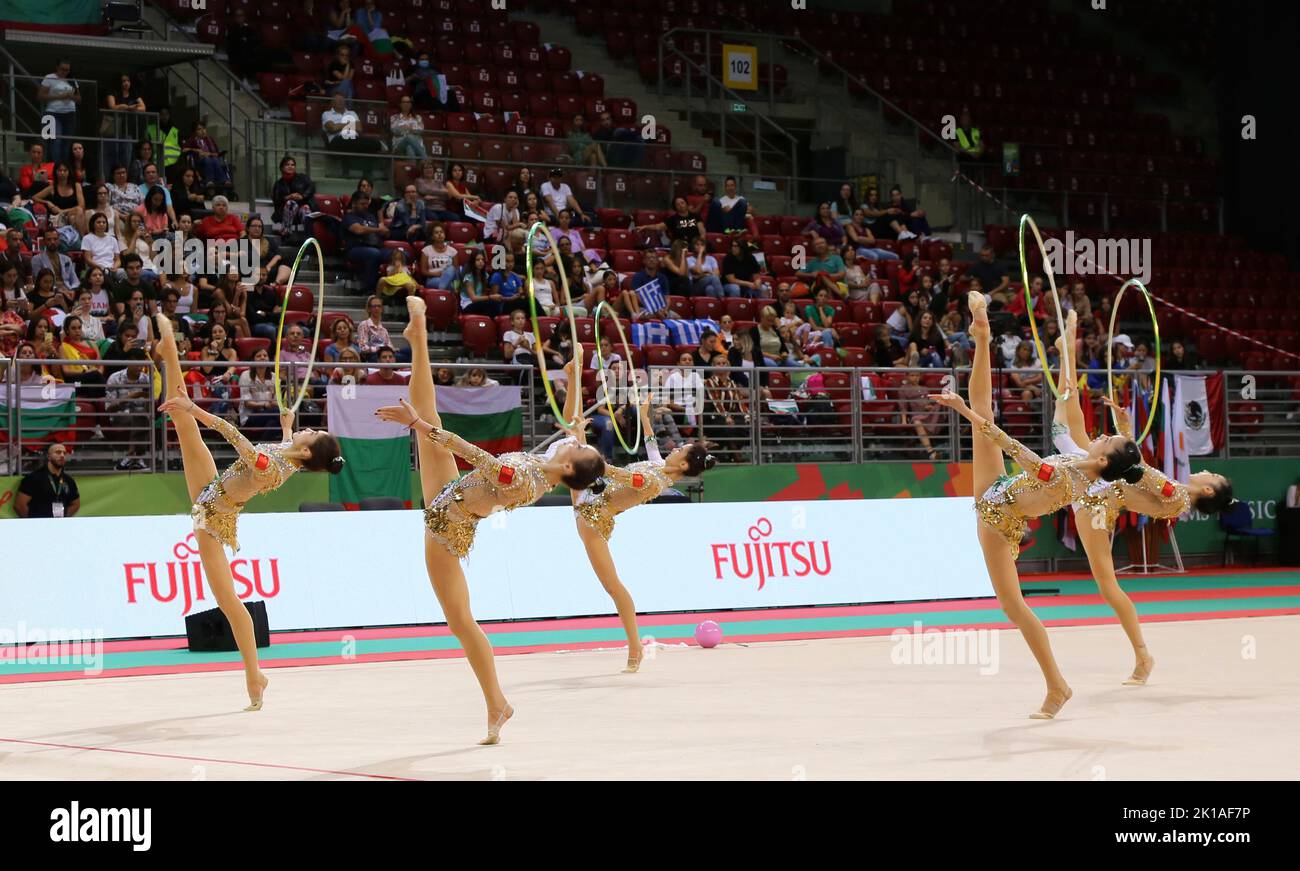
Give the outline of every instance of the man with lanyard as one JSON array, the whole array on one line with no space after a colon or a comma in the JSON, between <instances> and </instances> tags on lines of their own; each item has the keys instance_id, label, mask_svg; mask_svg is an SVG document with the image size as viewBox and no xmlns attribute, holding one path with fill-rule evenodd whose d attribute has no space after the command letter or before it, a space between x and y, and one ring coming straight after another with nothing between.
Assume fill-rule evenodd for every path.
<instances>
[{"instance_id":1,"label":"man with lanyard","mask_svg":"<svg viewBox=\"0 0 1300 871\"><path fill-rule=\"evenodd\" d=\"M74 516L80 508L80 497L76 483L64 470L67 460L67 449L63 444L55 442L46 447L46 465L34 471L23 478L19 485L15 505L15 512L21 517L53 518Z\"/></svg>"}]
</instances>

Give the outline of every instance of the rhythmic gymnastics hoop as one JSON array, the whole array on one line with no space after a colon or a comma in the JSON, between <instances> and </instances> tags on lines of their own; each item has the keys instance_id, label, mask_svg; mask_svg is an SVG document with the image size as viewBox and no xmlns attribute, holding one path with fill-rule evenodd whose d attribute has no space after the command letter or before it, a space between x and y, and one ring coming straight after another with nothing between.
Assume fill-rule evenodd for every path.
<instances>
[{"instance_id":1,"label":"rhythmic gymnastics hoop","mask_svg":"<svg viewBox=\"0 0 1300 871\"><path fill-rule=\"evenodd\" d=\"M1036 321L1033 316L1032 299L1030 292L1030 282L1025 254L1025 228L1027 224L1032 230L1043 259L1043 266L1055 301L1061 337L1066 335L1064 315L1054 278L1054 271L1051 266L1041 234L1031 216L1027 212L1021 216L1019 227L1019 253L1022 275L1022 281L1029 321L1034 344L1049 387L1056 398L1060 399L1062 395L1047 363L1047 356L1036 327ZM1065 367L1061 366L1061 377L1064 377Z\"/></svg>"},{"instance_id":2,"label":"rhythmic gymnastics hoop","mask_svg":"<svg viewBox=\"0 0 1300 871\"><path fill-rule=\"evenodd\" d=\"M1140 444L1144 441L1151 430L1160 401L1161 371L1161 348L1158 321L1150 293L1144 284L1136 278L1130 278L1122 284L1114 299L1108 331L1111 340L1107 347L1107 391L1112 402L1117 402L1113 384L1114 329L1123 293L1131 286L1137 287L1142 293L1150 313L1153 329L1155 349L1155 369L1153 397L1147 422L1140 435L1136 440ZM1112 406L1111 412L1112 418L1118 431L1119 426L1116 411Z\"/></svg>"},{"instance_id":3,"label":"rhythmic gymnastics hoop","mask_svg":"<svg viewBox=\"0 0 1300 871\"><path fill-rule=\"evenodd\" d=\"M548 227L539 220L529 229L525 243L527 290L531 319L535 334L540 345L541 335L534 284L533 265L534 250L532 243L534 236L539 230L544 233L550 244L550 251L558 253L558 246ZM559 407L547 371L546 356L544 352L537 355L538 366L545 393L557 420L562 422L566 429L570 429L576 425L581 413L576 413L573 420L566 421L563 411ZM571 341L574 345L575 352L579 338L566 271L561 267L558 271L565 297L570 303L565 306L571 327ZM569 389L581 389L581 372L575 372L575 378L580 382L575 385L569 385Z\"/></svg>"},{"instance_id":4,"label":"rhythmic gymnastics hoop","mask_svg":"<svg viewBox=\"0 0 1300 871\"><path fill-rule=\"evenodd\" d=\"M282 309L276 339L276 349L273 376L273 386L277 404L282 414L295 414L305 397L310 385L310 378L315 365L316 351L319 340L323 317L325 294L324 271L324 254L316 238L308 236L300 246L294 261L282 305ZM315 331L311 346L311 358L308 362L297 397L291 406L286 406L283 401L280 373L283 334L288 312L288 297L294 285L298 268L309 245L314 246L318 255L319 271L319 284Z\"/></svg>"},{"instance_id":5,"label":"rhythmic gymnastics hoop","mask_svg":"<svg viewBox=\"0 0 1300 871\"><path fill-rule=\"evenodd\" d=\"M608 370L600 350L599 319L604 309L613 322L624 347L631 376L631 395L632 403L636 409L636 435L631 446L625 440L618 425L614 407L610 395L609 385L605 383L605 403L610 415L610 422L619 441L629 454L635 455L640 447L643 431L640 410L640 399L638 382L631 348L617 315L607 301L603 300L597 305L594 314L594 323L597 327L596 356L602 381L606 381Z\"/></svg>"}]
</instances>

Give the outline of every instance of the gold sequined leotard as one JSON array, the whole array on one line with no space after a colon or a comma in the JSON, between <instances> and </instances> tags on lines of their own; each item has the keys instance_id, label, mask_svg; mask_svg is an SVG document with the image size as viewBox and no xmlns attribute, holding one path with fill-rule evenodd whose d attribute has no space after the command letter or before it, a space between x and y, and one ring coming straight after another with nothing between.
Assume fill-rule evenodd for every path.
<instances>
[{"instance_id":1,"label":"gold sequined leotard","mask_svg":"<svg viewBox=\"0 0 1300 871\"><path fill-rule=\"evenodd\" d=\"M1041 458L987 420L980 428L981 435L989 439L1025 471L1013 476L1002 476L976 500L975 506L981 520L999 533L1008 543L1014 558L1018 559L1020 543L1026 531L1029 517L1050 514L1073 502L1088 506L1091 499L1087 492L1091 480L1076 466L1081 457L1058 455ZM1041 493L1032 508L1033 514L1027 514L1021 500L1029 493Z\"/></svg>"},{"instance_id":2,"label":"gold sequined leotard","mask_svg":"<svg viewBox=\"0 0 1300 871\"><path fill-rule=\"evenodd\" d=\"M205 532L233 551L238 551L237 519L245 504L254 496L279 488L299 467L283 455L293 444L289 441L276 444L252 444L228 421L218 418L210 425L236 449L238 459L203 489L197 498L191 512L195 530Z\"/></svg>"},{"instance_id":3,"label":"gold sequined leotard","mask_svg":"<svg viewBox=\"0 0 1300 871\"><path fill-rule=\"evenodd\" d=\"M470 463L474 468L464 476L447 484L424 510L427 534L455 557L464 558L473 546L477 522L498 510L511 510L534 503L552 488L543 469L545 457L521 453L511 453L495 456L445 430L434 430L427 438Z\"/></svg>"},{"instance_id":4,"label":"gold sequined leotard","mask_svg":"<svg viewBox=\"0 0 1300 871\"><path fill-rule=\"evenodd\" d=\"M1141 467L1144 473L1139 483L1107 482L1099 479L1091 484L1084 499L1075 507L1085 507L1095 516L1104 516L1106 531L1113 532L1120 516L1127 510L1157 519L1173 519L1189 511L1192 496L1185 485L1169 479L1160 471L1144 463ZM1083 456L1083 452L1069 437L1068 432L1063 432L1053 425L1054 444L1063 454ZM1131 439L1133 434L1130 427L1119 426L1118 434Z\"/></svg>"},{"instance_id":5,"label":"gold sequined leotard","mask_svg":"<svg viewBox=\"0 0 1300 871\"><path fill-rule=\"evenodd\" d=\"M674 481L664 470L664 464L655 450L650 460L633 463L624 468L607 466L606 475L609 480L605 489L599 495L584 490L575 508L578 517L607 541L613 533L616 516L629 509L654 500L666 489L673 486Z\"/></svg>"}]
</instances>

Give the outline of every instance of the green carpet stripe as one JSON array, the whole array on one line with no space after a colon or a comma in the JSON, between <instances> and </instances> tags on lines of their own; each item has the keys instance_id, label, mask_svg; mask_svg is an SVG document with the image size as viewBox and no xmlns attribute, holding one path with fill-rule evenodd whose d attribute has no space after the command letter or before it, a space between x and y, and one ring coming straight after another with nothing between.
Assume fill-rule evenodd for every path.
<instances>
[{"instance_id":1,"label":"green carpet stripe","mask_svg":"<svg viewBox=\"0 0 1300 871\"><path fill-rule=\"evenodd\" d=\"M998 608L974 608L957 610L743 621L725 627L730 634L750 636L862 631L911 627L918 620L927 628L957 625L1005 623L1006 618ZM1136 603L1139 614L1146 617L1215 612L1300 609L1300 596L1231 599L1183 600ZM546 630L493 633L488 629L493 645L500 648L573 645L583 643L622 643L624 636L620 626L612 625L605 628ZM105 654L102 666L104 670L239 662L238 653L191 653L183 649ZM351 643L356 655L456 650L459 646L453 636L414 636L397 638L359 639ZM340 642L306 642L302 643L278 643L259 654L264 661L311 658L338 659L344 651ZM1053 606L1050 600L1029 600L1044 620L1075 620L1113 618L1113 612L1104 604ZM68 665L4 662L0 664L0 675L42 673L81 670ZM644 627L645 633L663 638L690 638L696 625L692 622Z\"/></svg>"},{"instance_id":2,"label":"green carpet stripe","mask_svg":"<svg viewBox=\"0 0 1300 871\"><path fill-rule=\"evenodd\" d=\"M1279 572L1201 577L1122 577L1120 581L1122 588L1129 593L1157 591L1195 591L1202 590L1289 586L1300 585L1300 573L1290 572ZM1026 591L1045 589L1058 590L1064 596L1096 594L1097 585L1092 579L1031 582L1026 584Z\"/></svg>"}]
</instances>

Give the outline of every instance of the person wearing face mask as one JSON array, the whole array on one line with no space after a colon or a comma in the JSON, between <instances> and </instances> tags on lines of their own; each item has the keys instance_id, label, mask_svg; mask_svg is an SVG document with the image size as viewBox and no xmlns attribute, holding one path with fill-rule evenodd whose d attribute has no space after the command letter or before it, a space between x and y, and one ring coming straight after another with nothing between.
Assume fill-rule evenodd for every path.
<instances>
[{"instance_id":1,"label":"person wearing face mask","mask_svg":"<svg viewBox=\"0 0 1300 871\"><path fill-rule=\"evenodd\" d=\"M407 77L414 107L427 111L447 110L446 90L440 75L432 63L430 53L422 50L417 57L415 68Z\"/></svg>"}]
</instances>

